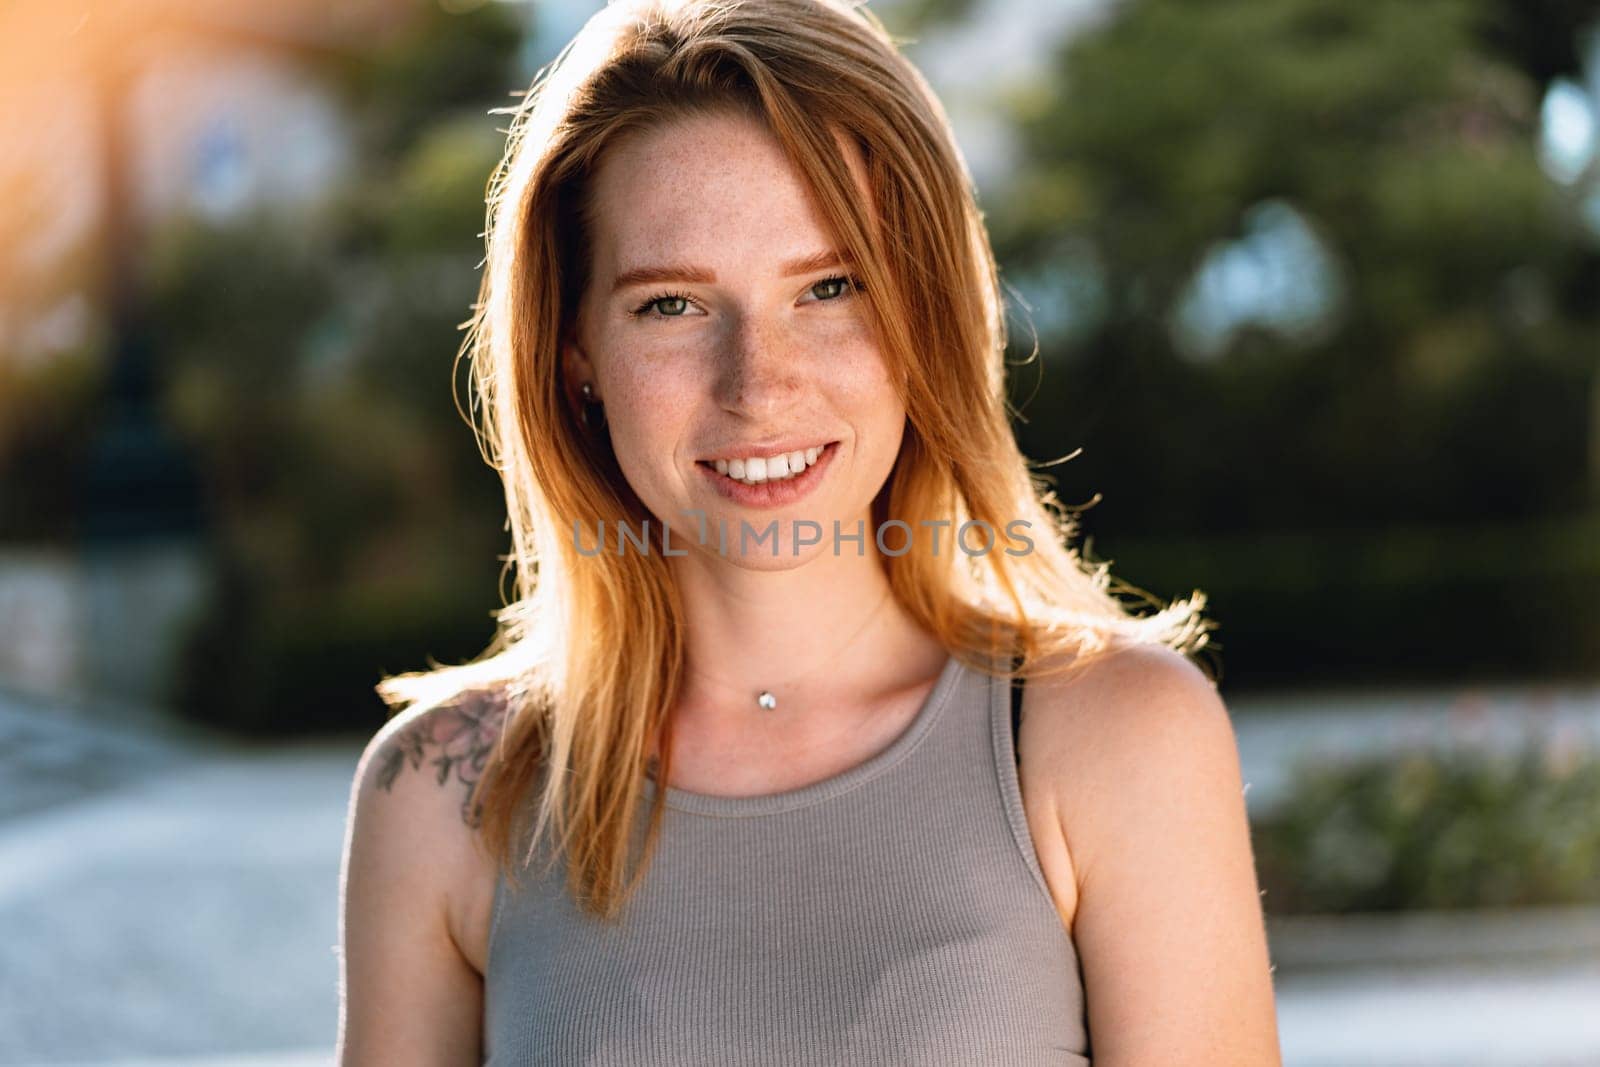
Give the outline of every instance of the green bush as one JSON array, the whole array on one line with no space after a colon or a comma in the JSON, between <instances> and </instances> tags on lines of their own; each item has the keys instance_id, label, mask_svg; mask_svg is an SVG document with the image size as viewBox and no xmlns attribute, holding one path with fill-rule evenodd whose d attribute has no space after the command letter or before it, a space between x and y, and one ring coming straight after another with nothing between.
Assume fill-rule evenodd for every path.
<instances>
[{"instance_id":1,"label":"green bush","mask_svg":"<svg viewBox=\"0 0 1600 1067\"><path fill-rule=\"evenodd\" d=\"M1507 756L1457 749L1320 764L1305 760L1295 771L1292 795L1252 828L1257 862L1268 913L1326 913L1600 903L1600 758L1588 745L1570 739L1541 744L1529 741Z\"/></svg>"}]
</instances>

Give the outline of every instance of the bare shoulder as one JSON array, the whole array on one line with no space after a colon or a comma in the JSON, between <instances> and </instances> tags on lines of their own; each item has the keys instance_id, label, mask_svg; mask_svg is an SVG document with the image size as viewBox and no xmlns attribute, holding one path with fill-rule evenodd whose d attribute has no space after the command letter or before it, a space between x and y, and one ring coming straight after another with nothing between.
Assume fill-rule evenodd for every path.
<instances>
[{"instance_id":1,"label":"bare shoulder","mask_svg":"<svg viewBox=\"0 0 1600 1067\"><path fill-rule=\"evenodd\" d=\"M1034 770L1058 811L1060 845L1070 855L1075 902L1073 936L1083 964L1098 1059L1110 1063L1279 1063L1271 973L1233 723L1214 682L1194 661L1163 646L1121 648L1070 674L1028 682L1034 698L1026 710L1039 760Z\"/></svg>"},{"instance_id":2,"label":"bare shoulder","mask_svg":"<svg viewBox=\"0 0 1600 1067\"><path fill-rule=\"evenodd\" d=\"M1115 842L1115 806L1130 797L1122 784L1130 761L1155 774L1160 756L1139 736L1145 731L1162 733L1169 739L1177 735L1160 724L1164 717L1182 718L1191 729L1208 719L1215 753L1219 727L1227 727L1226 714L1209 679L1193 662L1163 646L1131 646L1109 653L1083 666L1067 658L1042 663L1027 683L1018 742L1022 754L1019 776L1036 851L1055 902L1068 931L1074 930L1083 884L1102 840ZM1168 747L1169 754L1182 750L1182 744Z\"/></svg>"},{"instance_id":3,"label":"bare shoulder","mask_svg":"<svg viewBox=\"0 0 1600 1067\"><path fill-rule=\"evenodd\" d=\"M1029 682L1024 733L1025 752L1039 755L1033 766L1043 776L1069 838L1077 882L1085 882L1100 846L1117 840L1115 825L1119 808L1138 799L1141 783L1186 783L1199 788L1229 789L1238 777L1237 750L1230 715L1214 683L1194 661L1164 646L1129 646L1107 654L1080 669L1055 676L1045 674Z\"/></svg>"},{"instance_id":4,"label":"bare shoulder","mask_svg":"<svg viewBox=\"0 0 1600 1067\"><path fill-rule=\"evenodd\" d=\"M362 765L375 790L422 801L429 809L453 802L461 825L476 830L480 816L472 801L472 791L481 776L505 722L507 707L504 695L494 690L477 690L443 705L396 716L373 737L362 757Z\"/></svg>"},{"instance_id":5,"label":"bare shoulder","mask_svg":"<svg viewBox=\"0 0 1600 1067\"><path fill-rule=\"evenodd\" d=\"M363 750L352 783L340 888L341 991L337 1058L341 1064L444 1062L475 1053L480 1038L483 970L493 889L493 863L478 841L479 818L471 792L488 762L506 715L504 703L487 692L475 692L443 705L400 714L380 728Z\"/></svg>"},{"instance_id":6,"label":"bare shoulder","mask_svg":"<svg viewBox=\"0 0 1600 1067\"><path fill-rule=\"evenodd\" d=\"M444 704L396 715L369 740L359 760L352 787L347 833L346 890L374 898L391 893L397 906L382 913L412 934L435 929L450 949L481 973L493 887L493 860L483 851L478 835L481 813L473 795L505 722L508 704L491 690L471 691Z\"/></svg>"}]
</instances>

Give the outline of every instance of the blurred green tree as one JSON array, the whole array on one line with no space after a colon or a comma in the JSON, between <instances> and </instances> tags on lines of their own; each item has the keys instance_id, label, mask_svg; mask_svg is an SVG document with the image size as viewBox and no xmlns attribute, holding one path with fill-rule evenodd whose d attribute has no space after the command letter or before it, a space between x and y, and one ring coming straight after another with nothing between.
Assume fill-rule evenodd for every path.
<instances>
[{"instance_id":1,"label":"blurred green tree","mask_svg":"<svg viewBox=\"0 0 1600 1067\"><path fill-rule=\"evenodd\" d=\"M1600 241L1538 164L1540 78L1570 61L1516 5L1457 0L1139 0L1060 49L1046 78L1009 100L1022 143L1022 165L989 212L1001 263L1039 319L1043 368L1015 372L1024 448L1037 458L1086 451L1051 471L1068 503L1103 495L1084 527L1133 550L1115 556L1130 578L1215 588L1226 641L1236 633L1287 674L1368 663L1389 634L1284 633L1284 616L1314 617L1361 582L1347 541L1398 524L1462 527L1586 515L1594 507L1587 461L1591 391L1600 332L1592 301ZM1208 537L1248 544L1258 533L1322 530L1322 548L1270 575L1178 570L1179 540ZM1402 584L1359 604L1354 617L1410 620L1445 604ZM1591 662L1600 620L1592 610L1559 644L1556 662ZM1511 568L1491 576L1486 612L1529 594ZM1596 589L1600 574L1592 549L1582 548L1563 573ZM1282 600L1229 598L1230 580L1279 588ZM1393 641L1386 653L1415 666L1416 642ZM1019 314L1012 338L1023 354L1033 342ZM1459 648L1435 632L1435 662Z\"/></svg>"},{"instance_id":2,"label":"blurred green tree","mask_svg":"<svg viewBox=\"0 0 1600 1067\"><path fill-rule=\"evenodd\" d=\"M504 544L503 499L456 402L465 398L465 369L455 361L476 289L486 183L504 141L489 110L506 102L522 34L505 5L483 5L453 15L429 3L400 35L330 71L357 124L357 161L348 180L316 204L215 225L191 219L161 234L154 258L154 299L166 349L167 412L200 453L213 506L224 592L194 635L182 703L188 714L250 730L372 729L385 714L371 687L382 673L475 655L491 635Z\"/></svg>"},{"instance_id":3,"label":"blurred green tree","mask_svg":"<svg viewBox=\"0 0 1600 1067\"><path fill-rule=\"evenodd\" d=\"M1203 532L1412 519L1459 520L1569 512L1585 503L1584 406L1574 392L1590 375L1595 322L1555 313L1554 293L1597 252L1538 167L1536 84L1480 43L1483 11L1468 0L1352 4L1341 0L1220 0L1204 4L1144 0L1062 52L1053 79L1015 103L1028 161L994 215L1008 267L1025 274L1080 271L1087 246L1103 297L1072 338L1045 338L1069 370L1039 404L1057 418L1026 434L1040 452L1059 453L1092 438L1091 456L1080 464L1096 486L1127 486L1115 505L1125 528ZM1335 306L1324 329L1297 336L1261 316L1245 321L1220 351L1185 354L1178 317L1189 288L1211 254L1247 235L1252 210L1266 206L1299 221L1331 264ZM1305 270L1277 284L1317 285ZM1230 280L1237 289L1261 283L1246 276ZM1110 410L1129 417L1101 424Z\"/></svg>"}]
</instances>

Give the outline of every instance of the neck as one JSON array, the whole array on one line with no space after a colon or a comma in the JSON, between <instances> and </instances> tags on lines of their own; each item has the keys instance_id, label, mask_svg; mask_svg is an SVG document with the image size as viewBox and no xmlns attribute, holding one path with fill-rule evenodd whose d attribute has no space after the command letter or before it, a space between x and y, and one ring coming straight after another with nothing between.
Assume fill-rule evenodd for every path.
<instances>
[{"instance_id":1,"label":"neck","mask_svg":"<svg viewBox=\"0 0 1600 1067\"><path fill-rule=\"evenodd\" d=\"M686 677L680 699L680 715L716 720L747 721L757 716L826 715L828 709L859 707L864 694L884 693L915 681L933 658L938 646L893 599L880 558L870 550L863 555L822 553L788 570L760 571L696 554L674 560L687 622ZM776 711L766 712L755 703L758 693L771 691L779 702Z\"/></svg>"}]
</instances>

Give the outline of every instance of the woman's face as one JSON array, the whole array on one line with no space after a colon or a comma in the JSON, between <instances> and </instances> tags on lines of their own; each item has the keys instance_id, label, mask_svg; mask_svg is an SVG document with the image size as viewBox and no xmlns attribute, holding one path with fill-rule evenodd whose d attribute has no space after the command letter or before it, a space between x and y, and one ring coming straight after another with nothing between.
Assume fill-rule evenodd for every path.
<instances>
[{"instance_id":1,"label":"woman's face","mask_svg":"<svg viewBox=\"0 0 1600 1067\"><path fill-rule=\"evenodd\" d=\"M748 116L699 116L626 136L609 149L595 177L590 280L579 307L577 338L564 349L569 388L590 382L604 409L618 465L645 506L672 526L672 549L720 553L718 529L726 529L726 558L771 570L834 549L834 522L848 536L863 521L868 555L873 552L870 505L891 472L904 432L905 410L874 338L866 301L849 266L833 259L836 248L774 138ZM863 199L869 196L859 159L846 152ZM798 531L802 540L821 539L795 552L795 521L816 522ZM754 539L777 519L777 541ZM691 509L705 513L705 544L697 544L702 529ZM749 542L741 552L741 520L750 526ZM856 552L855 542L844 542L840 554Z\"/></svg>"}]
</instances>

